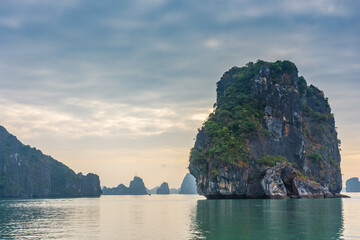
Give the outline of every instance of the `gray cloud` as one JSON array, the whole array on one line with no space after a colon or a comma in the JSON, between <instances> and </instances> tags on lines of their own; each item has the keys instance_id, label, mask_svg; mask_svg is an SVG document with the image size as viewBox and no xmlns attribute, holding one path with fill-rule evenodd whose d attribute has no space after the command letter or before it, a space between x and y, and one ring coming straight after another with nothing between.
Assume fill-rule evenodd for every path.
<instances>
[{"instance_id":1,"label":"gray cloud","mask_svg":"<svg viewBox=\"0 0 360 240\"><path fill-rule=\"evenodd\" d=\"M356 0L337 1L309 0L299 2L281 0L271 1L199 1L133 0L100 2L92 1L71 1L29 0L6 1L0 0L0 115L2 124L28 143L38 146L78 170L86 157L93 158L85 153L90 146L98 159L113 154L114 169L137 168L134 164L130 166L124 159L126 154L138 156L128 158L141 162L141 158L152 159L154 169L161 169L162 165L180 167L165 163L171 159L182 159L183 168L172 182L180 182L186 170L188 151L199 127L215 101L215 91L216 83L224 72L234 65L243 65L249 61L287 59L294 61L307 80L325 91L336 115L340 134L347 137L355 128L359 136L359 125L350 127L348 123L359 117L359 111L346 111L356 108L360 103L357 91L360 87L357 75L360 59L360 17L357 11L360 5ZM128 181L119 176L103 179L105 185ZM105 173L100 164L89 164L84 170ZM149 156L150 149L154 150L153 157ZM164 155L155 154L156 150Z\"/></svg>"}]
</instances>

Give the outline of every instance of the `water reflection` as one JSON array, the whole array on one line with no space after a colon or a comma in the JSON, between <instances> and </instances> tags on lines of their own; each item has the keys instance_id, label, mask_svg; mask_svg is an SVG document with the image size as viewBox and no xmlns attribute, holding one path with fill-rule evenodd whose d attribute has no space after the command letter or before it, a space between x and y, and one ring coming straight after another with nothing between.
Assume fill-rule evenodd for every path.
<instances>
[{"instance_id":1,"label":"water reflection","mask_svg":"<svg viewBox=\"0 0 360 240\"><path fill-rule=\"evenodd\" d=\"M47 199L25 200L0 200L0 239L25 239L29 238L42 239L49 239L53 238L62 239L69 239L69 236L80 239L94 239L99 231L99 206L98 201L88 200L90 199Z\"/></svg>"},{"instance_id":2,"label":"water reflection","mask_svg":"<svg viewBox=\"0 0 360 240\"><path fill-rule=\"evenodd\" d=\"M196 206L199 196L174 195L165 196L155 195L153 196L106 196L98 198L53 199L15 200L0 200L0 239L102 239L106 240L117 239L190 239L192 235L189 225L192 219L196 219Z\"/></svg>"},{"instance_id":3,"label":"water reflection","mask_svg":"<svg viewBox=\"0 0 360 240\"><path fill-rule=\"evenodd\" d=\"M198 196L172 195L166 196L157 195L153 196L105 196L100 198L66 199L7 200L0 200L0 239L144 239L247 239L342 239L344 234L346 239L354 238L359 239L360 233L359 228L360 198L342 199L276 200L201 200L205 198Z\"/></svg>"},{"instance_id":4,"label":"water reflection","mask_svg":"<svg viewBox=\"0 0 360 240\"><path fill-rule=\"evenodd\" d=\"M342 199L304 199L300 200L197 200L196 216L191 226L194 234L193 239L341 239L343 231Z\"/></svg>"}]
</instances>

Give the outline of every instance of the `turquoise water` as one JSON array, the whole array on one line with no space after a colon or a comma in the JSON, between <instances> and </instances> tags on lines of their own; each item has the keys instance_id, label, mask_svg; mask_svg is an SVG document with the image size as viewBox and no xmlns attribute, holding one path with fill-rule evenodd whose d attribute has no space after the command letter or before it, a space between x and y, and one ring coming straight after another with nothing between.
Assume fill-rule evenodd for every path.
<instances>
[{"instance_id":1,"label":"turquoise water","mask_svg":"<svg viewBox=\"0 0 360 240\"><path fill-rule=\"evenodd\" d=\"M312 199L290 200L206 200L199 196L174 195L162 196L103 196L99 198L60 199L10 200L0 200L0 239L7 239L310 239L360 239L360 194L351 194L352 199Z\"/></svg>"}]
</instances>

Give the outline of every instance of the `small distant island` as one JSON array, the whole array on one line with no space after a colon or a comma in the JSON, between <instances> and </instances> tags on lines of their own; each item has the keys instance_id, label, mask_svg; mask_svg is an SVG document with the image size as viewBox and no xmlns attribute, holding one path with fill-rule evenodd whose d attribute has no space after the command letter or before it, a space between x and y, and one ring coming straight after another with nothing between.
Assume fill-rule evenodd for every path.
<instances>
[{"instance_id":1,"label":"small distant island","mask_svg":"<svg viewBox=\"0 0 360 240\"><path fill-rule=\"evenodd\" d=\"M188 173L183 180L179 193L180 194L197 194L196 185L196 181L195 177Z\"/></svg>"},{"instance_id":2,"label":"small distant island","mask_svg":"<svg viewBox=\"0 0 360 240\"><path fill-rule=\"evenodd\" d=\"M216 198L324 198L343 197L339 193L342 188L339 145L334 116L328 101L323 91L312 85L308 85L304 77L298 75L298 70L294 63L287 61L266 62L259 59L256 63L250 62L242 67L234 67L225 73L217 84L217 100L213 111L198 132L195 144L191 151L189 168L190 172L196 179L198 192L209 199Z\"/></svg>"},{"instance_id":3,"label":"small distant island","mask_svg":"<svg viewBox=\"0 0 360 240\"><path fill-rule=\"evenodd\" d=\"M127 187L123 184L120 184L116 187L110 188L106 187L106 186L102 188L103 195L136 195L157 194L161 195L174 194L197 194L195 178L189 173L184 177L180 189L174 188L169 188L168 182L164 182L159 186L155 187L151 189L146 188L142 178L135 176L134 178L130 183L129 187Z\"/></svg>"},{"instance_id":4,"label":"small distant island","mask_svg":"<svg viewBox=\"0 0 360 240\"><path fill-rule=\"evenodd\" d=\"M156 194L170 194L170 190L168 184L169 183L164 182L164 184L163 182L157 190L156 189Z\"/></svg>"},{"instance_id":5,"label":"small distant island","mask_svg":"<svg viewBox=\"0 0 360 240\"><path fill-rule=\"evenodd\" d=\"M101 191L99 177L95 174L90 173L85 176L81 173L77 174L67 166L49 156L45 155L39 150L23 144L14 136L7 131L4 127L0 126L0 198L45 198L54 197L58 198L67 197L100 197Z\"/></svg>"},{"instance_id":6,"label":"small distant island","mask_svg":"<svg viewBox=\"0 0 360 240\"><path fill-rule=\"evenodd\" d=\"M346 181L346 192L360 192L360 182L358 178L356 177L352 178L351 178Z\"/></svg>"},{"instance_id":7,"label":"small distant island","mask_svg":"<svg viewBox=\"0 0 360 240\"><path fill-rule=\"evenodd\" d=\"M148 193L146 189L145 185L143 181L140 177L136 176L135 176L133 180L130 183L129 187L124 186L126 185L120 184L117 187L111 188L104 187L102 190L103 191L103 195L147 195Z\"/></svg>"}]
</instances>

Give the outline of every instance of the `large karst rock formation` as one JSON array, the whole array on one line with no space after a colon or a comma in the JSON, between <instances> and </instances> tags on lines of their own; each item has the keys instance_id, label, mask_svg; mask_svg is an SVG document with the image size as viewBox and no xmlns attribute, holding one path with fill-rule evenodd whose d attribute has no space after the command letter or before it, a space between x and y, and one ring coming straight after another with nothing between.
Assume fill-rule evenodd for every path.
<instances>
[{"instance_id":1,"label":"large karst rock formation","mask_svg":"<svg viewBox=\"0 0 360 240\"><path fill-rule=\"evenodd\" d=\"M298 75L297 67L290 61L279 61L271 63L260 60L256 63L249 63L243 67L234 67L225 73L217 84L217 101L214 106L214 110L199 130L194 147L191 151L189 170L196 179L198 193L210 198L239 198L338 197L342 187L340 164L339 142L335 126L335 121L328 100L322 91L312 85L308 86L304 78Z\"/></svg>"}]
</instances>

